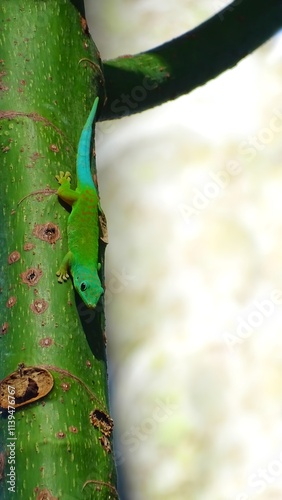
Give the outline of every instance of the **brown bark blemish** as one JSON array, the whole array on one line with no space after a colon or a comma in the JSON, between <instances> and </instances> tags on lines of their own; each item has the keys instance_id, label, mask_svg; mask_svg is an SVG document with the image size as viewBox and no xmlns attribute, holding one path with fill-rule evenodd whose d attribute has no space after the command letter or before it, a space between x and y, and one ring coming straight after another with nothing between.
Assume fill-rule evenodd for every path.
<instances>
[{"instance_id":1,"label":"brown bark blemish","mask_svg":"<svg viewBox=\"0 0 282 500\"><path fill-rule=\"evenodd\" d=\"M25 252L26 251L29 251L35 248L35 245L31 243L25 243L23 248Z\"/></svg>"},{"instance_id":2,"label":"brown bark blemish","mask_svg":"<svg viewBox=\"0 0 282 500\"><path fill-rule=\"evenodd\" d=\"M99 222L100 236L101 241L106 245L108 244L108 235L107 222L105 214L101 211L98 217Z\"/></svg>"},{"instance_id":3,"label":"brown bark blemish","mask_svg":"<svg viewBox=\"0 0 282 500\"><path fill-rule=\"evenodd\" d=\"M32 162L35 163L40 159L45 157L38 152L34 152L31 156Z\"/></svg>"},{"instance_id":4,"label":"brown bark blemish","mask_svg":"<svg viewBox=\"0 0 282 500\"><path fill-rule=\"evenodd\" d=\"M114 494L116 498L118 498L118 494L116 488L109 483L103 481L97 480L90 480L92 479L88 480L83 484L83 489L89 484L95 484L98 491L101 491L101 487L105 487L107 488Z\"/></svg>"},{"instance_id":5,"label":"brown bark blemish","mask_svg":"<svg viewBox=\"0 0 282 500\"><path fill-rule=\"evenodd\" d=\"M17 408L26 405L39 399L47 395L52 390L54 382L51 373L44 369L37 367L25 367L24 364L20 364L18 370L9 375L1 381L0 400L0 408L7 409L11 405ZM13 389L11 392L11 386Z\"/></svg>"},{"instance_id":6,"label":"brown bark blemish","mask_svg":"<svg viewBox=\"0 0 282 500\"><path fill-rule=\"evenodd\" d=\"M34 152L30 157L31 162L25 165L28 168L34 168L36 162L40 159L45 157L38 152Z\"/></svg>"},{"instance_id":7,"label":"brown bark blemish","mask_svg":"<svg viewBox=\"0 0 282 500\"><path fill-rule=\"evenodd\" d=\"M12 252L8 257L8 264L12 264L18 261L20 258L21 257L19 252L15 250L15 251Z\"/></svg>"},{"instance_id":8,"label":"brown bark blemish","mask_svg":"<svg viewBox=\"0 0 282 500\"><path fill-rule=\"evenodd\" d=\"M110 437L112 433L113 429L113 421L111 417L104 412L98 409L96 409L90 412L90 421L92 425L100 430L104 436L106 436Z\"/></svg>"},{"instance_id":9,"label":"brown bark blemish","mask_svg":"<svg viewBox=\"0 0 282 500\"><path fill-rule=\"evenodd\" d=\"M82 16L80 14L80 20L81 26L83 31L86 36L90 36L88 25L86 19Z\"/></svg>"},{"instance_id":10,"label":"brown bark blemish","mask_svg":"<svg viewBox=\"0 0 282 500\"><path fill-rule=\"evenodd\" d=\"M50 222L49 222L45 224L36 224L33 230L32 234L36 237L51 244L55 244L55 243L60 237L60 232L58 226Z\"/></svg>"},{"instance_id":11,"label":"brown bark blemish","mask_svg":"<svg viewBox=\"0 0 282 500\"><path fill-rule=\"evenodd\" d=\"M69 377L74 380L78 382L87 392L89 395L91 400L96 400L98 404L106 410L105 404L102 403L99 399L80 378L67 370L64 369L57 366L51 365L41 365L40 367L44 369L50 370L60 374L64 377Z\"/></svg>"},{"instance_id":12,"label":"brown bark blemish","mask_svg":"<svg viewBox=\"0 0 282 500\"><path fill-rule=\"evenodd\" d=\"M62 382L60 385L60 386L64 392L65 392L69 391L70 387L70 384L66 383L67 382Z\"/></svg>"},{"instance_id":13,"label":"brown bark blemish","mask_svg":"<svg viewBox=\"0 0 282 500\"><path fill-rule=\"evenodd\" d=\"M56 433L56 437L59 439L63 439L67 436L66 435L63 431L60 431Z\"/></svg>"},{"instance_id":14,"label":"brown bark blemish","mask_svg":"<svg viewBox=\"0 0 282 500\"><path fill-rule=\"evenodd\" d=\"M16 303L17 302L17 298L15 296L11 296L13 297L10 297L6 303L6 307L8 308L12 308Z\"/></svg>"},{"instance_id":15,"label":"brown bark blemish","mask_svg":"<svg viewBox=\"0 0 282 500\"><path fill-rule=\"evenodd\" d=\"M59 149L57 145L53 144L51 144L49 148L50 151L56 153L60 152L59 151Z\"/></svg>"},{"instance_id":16,"label":"brown bark blemish","mask_svg":"<svg viewBox=\"0 0 282 500\"><path fill-rule=\"evenodd\" d=\"M111 444L109 440L106 436L102 435L104 436L99 437L99 440L103 448L107 453L111 453L112 452L111 448Z\"/></svg>"},{"instance_id":17,"label":"brown bark blemish","mask_svg":"<svg viewBox=\"0 0 282 500\"><path fill-rule=\"evenodd\" d=\"M0 71L0 93L1 91L5 92L3 91L8 91L9 89L9 87L5 85L4 84L2 80L3 77L6 76L7 72L6 71L2 71L1 73Z\"/></svg>"},{"instance_id":18,"label":"brown bark blemish","mask_svg":"<svg viewBox=\"0 0 282 500\"><path fill-rule=\"evenodd\" d=\"M44 348L49 347L54 344L54 340L52 338L48 337L44 338L39 341L39 345Z\"/></svg>"},{"instance_id":19,"label":"brown bark blemish","mask_svg":"<svg viewBox=\"0 0 282 500\"><path fill-rule=\"evenodd\" d=\"M31 196L36 196L37 201L42 201L44 196L49 196L49 195L57 193L57 190L53 189L51 189L48 185L46 188L35 191L28 194L23 197L17 204L18 205L19 205L26 199Z\"/></svg>"},{"instance_id":20,"label":"brown bark blemish","mask_svg":"<svg viewBox=\"0 0 282 500\"><path fill-rule=\"evenodd\" d=\"M32 268L28 269L24 272L20 274L20 276L22 280L22 282L28 285L29 287L34 286L36 285L42 276L43 275L43 271L38 267L39 268Z\"/></svg>"},{"instance_id":21,"label":"brown bark blemish","mask_svg":"<svg viewBox=\"0 0 282 500\"><path fill-rule=\"evenodd\" d=\"M69 426L69 431L76 434L77 432L78 434L78 428L74 426Z\"/></svg>"},{"instance_id":22,"label":"brown bark blemish","mask_svg":"<svg viewBox=\"0 0 282 500\"><path fill-rule=\"evenodd\" d=\"M8 331L9 327L9 324L6 322L4 322L1 327L1 331L0 334L2 335L6 335Z\"/></svg>"},{"instance_id":23,"label":"brown bark blemish","mask_svg":"<svg viewBox=\"0 0 282 500\"><path fill-rule=\"evenodd\" d=\"M31 310L36 314L42 314L46 311L49 306L48 302L43 299L36 299L30 306Z\"/></svg>"},{"instance_id":24,"label":"brown bark blemish","mask_svg":"<svg viewBox=\"0 0 282 500\"><path fill-rule=\"evenodd\" d=\"M37 493L36 500L58 500L58 497L54 497L50 491L45 488L44 489L39 491L39 487L35 488L35 493Z\"/></svg>"}]
</instances>

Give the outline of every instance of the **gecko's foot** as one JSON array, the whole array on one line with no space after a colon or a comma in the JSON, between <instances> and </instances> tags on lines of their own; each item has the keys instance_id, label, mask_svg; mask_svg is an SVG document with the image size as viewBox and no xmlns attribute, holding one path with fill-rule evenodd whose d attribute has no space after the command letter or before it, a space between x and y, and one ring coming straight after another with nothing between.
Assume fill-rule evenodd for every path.
<instances>
[{"instance_id":1,"label":"gecko's foot","mask_svg":"<svg viewBox=\"0 0 282 500\"><path fill-rule=\"evenodd\" d=\"M58 276L58 281L59 283L63 283L63 282L68 280L69 276L70 275L66 272L68 271L62 270L58 270L56 273L57 278Z\"/></svg>"},{"instance_id":2,"label":"gecko's foot","mask_svg":"<svg viewBox=\"0 0 282 500\"><path fill-rule=\"evenodd\" d=\"M60 171L58 175L55 176L55 177L60 185L61 183L61 185L66 183L70 184L71 176L70 172L67 171L67 172Z\"/></svg>"}]
</instances>

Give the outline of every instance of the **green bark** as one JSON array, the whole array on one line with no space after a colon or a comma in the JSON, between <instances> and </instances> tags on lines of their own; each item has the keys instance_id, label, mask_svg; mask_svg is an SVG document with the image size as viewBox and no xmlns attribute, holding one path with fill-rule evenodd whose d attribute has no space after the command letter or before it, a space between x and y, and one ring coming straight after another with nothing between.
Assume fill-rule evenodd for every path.
<instances>
[{"instance_id":1,"label":"green bark","mask_svg":"<svg viewBox=\"0 0 282 500\"><path fill-rule=\"evenodd\" d=\"M114 119L146 110L187 93L217 76L224 71L231 68L243 58L252 52L272 36L282 25L282 0L235 0L223 10L199 26L175 39L149 51L134 55L128 55L104 62L104 72L106 84L107 101L102 113L101 120Z\"/></svg>"},{"instance_id":2,"label":"green bark","mask_svg":"<svg viewBox=\"0 0 282 500\"><path fill-rule=\"evenodd\" d=\"M117 498L111 440L112 422L108 413L107 388L107 373L104 334L104 315L101 307L95 312L86 309L74 294L71 281L59 285L55 274L67 249L66 224L68 213L54 192L58 186L54 176L61 170L72 172L75 187L76 150L80 133L96 95L103 96L99 54L75 6L68 0L1 0L0 9L0 290L0 369L2 414L0 420L0 499L112 499ZM97 66L78 62L83 58L91 59ZM102 264L104 248L101 241L101 258Z\"/></svg>"}]
</instances>

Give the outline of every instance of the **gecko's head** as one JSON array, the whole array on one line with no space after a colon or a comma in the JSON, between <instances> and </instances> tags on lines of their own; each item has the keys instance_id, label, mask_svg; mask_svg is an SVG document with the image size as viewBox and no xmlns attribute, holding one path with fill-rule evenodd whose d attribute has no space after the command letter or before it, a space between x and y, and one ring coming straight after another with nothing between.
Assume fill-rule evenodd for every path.
<instances>
[{"instance_id":1,"label":"gecko's head","mask_svg":"<svg viewBox=\"0 0 282 500\"><path fill-rule=\"evenodd\" d=\"M85 278L82 278L80 274L80 276L74 276L74 284L75 288L83 301L88 308L95 308L101 296L104 292L104 289L102 287L98 276L96 275Z\"/></svg>"}]
</instances>

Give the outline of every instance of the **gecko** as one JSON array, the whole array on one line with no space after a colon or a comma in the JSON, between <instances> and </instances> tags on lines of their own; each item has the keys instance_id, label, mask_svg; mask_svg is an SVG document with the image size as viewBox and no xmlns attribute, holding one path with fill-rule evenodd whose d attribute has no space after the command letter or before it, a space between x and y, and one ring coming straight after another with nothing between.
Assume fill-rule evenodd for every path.
<instances>
[{"instance_id":1,"label":"gecko","mask_svg":"<svg viewBox=\"0 0 282 500\"><path fill-rule=\"evenodd\" d=\"M98 193L92 178L90 166L90 153L92 130L93 123L95 119L99 98L96 96L93 106L82 131L78 146L76 169L77 181L77 186L74 191L70 186L71 176L70 172L64 172L60 171L56 178L60 185L57 191L57 196L72 207L67 223L68 251L63 260L59 269L56 274L60 284L69 279L69 273L72 275L74 287L88 308L95 308L100 298L104 291L98 273L101 266L98 260L99 236L99 214L101 210Z\"/></svg>"}]
</instances>

